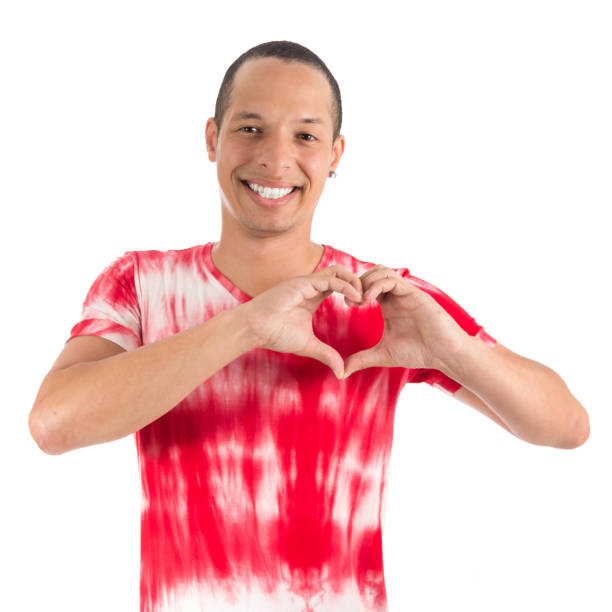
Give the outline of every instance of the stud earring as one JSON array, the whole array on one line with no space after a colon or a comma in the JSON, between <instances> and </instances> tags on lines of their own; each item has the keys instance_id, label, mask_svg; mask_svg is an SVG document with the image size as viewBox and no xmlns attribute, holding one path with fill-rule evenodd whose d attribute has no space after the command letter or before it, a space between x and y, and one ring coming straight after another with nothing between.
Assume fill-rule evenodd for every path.
<instances>
[{"instance_id":1,"label":"stud earring","mask_svg":"<svg viewBox=\"0 0 612 612\"><path fill-rule=\"evenodd\" d=\"M333 170L331 170L329 174L330 179L331 178L335 178L337 175L337 173Z\"/></svg>"}]
</instances>

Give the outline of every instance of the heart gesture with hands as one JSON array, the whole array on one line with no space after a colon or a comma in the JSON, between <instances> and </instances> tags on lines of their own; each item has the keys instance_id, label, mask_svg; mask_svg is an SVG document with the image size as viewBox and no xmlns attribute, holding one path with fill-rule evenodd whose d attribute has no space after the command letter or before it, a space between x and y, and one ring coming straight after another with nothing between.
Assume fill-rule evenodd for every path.
<instances>
[{"instance_id":1,"label":"heart gesture with hands","mask_svg":"<svg viewBox=\"0 0 612 612\"><path fill-rule=\"evenodd\" d=\"M292 278L281 282L240 306L246 314L247 328L255 347L314 358L329 366L341 380L354 372L369 367L437 368L460 349L467 335L449 314L427 293L419 289L392 269L379 265L367 270L360 278L340 264L318 270L311 274ZM312 316L324 299L334 291L343 294L346 302L350 307L360 307L376 299L380 305L384 321L383 335L375 346L350 355L344 360L335 349L318 339L313 333Z\"/></svg>"},{"instance_id":2,"label":"heart gesture with hands","mask_svg":"<svg viewBox=\"0 0 612 612\"><path fill-rule=\"evenodd\" d=\"M378 264L360 276L363 296L361 302L350 305L355 306L363 305L376 299L380 305L384 321L384 329L381 339L375 346L350 355L344 362L345 378L354 372L369 367L383 367L432 368L437 369L457 352L465 340L467 334L445 310L426 292L418 288L392 269Z\"/></svg>"},{"instance_id":3,"label":"heart gesture with hands","mask_svg":"<svg viewBox=\"0 0 612 612\"><path fill-rule=\"evenodd\" d=\"M338 378L343 378L344 370L343 358L334 348L323 342L314 335L312 324L312 318L322 301L334 292L342 293L348 302L359 303L362 297L361 282L357 276L341 265L334 265L316 271L308 275L295 277L281 282L240 306L246 313L247 328L256 347L313 358L329 366Z\"/></svg>"}]
</instances>

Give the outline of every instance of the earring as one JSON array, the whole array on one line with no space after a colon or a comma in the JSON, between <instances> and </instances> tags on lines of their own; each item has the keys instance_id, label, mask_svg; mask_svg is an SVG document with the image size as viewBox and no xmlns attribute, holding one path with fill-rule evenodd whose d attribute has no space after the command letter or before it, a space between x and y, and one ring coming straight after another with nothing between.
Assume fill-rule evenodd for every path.
<instances>
[{"instance_id":1,"label":"earring","mask_svg":"<svg viewBox=\"0 0 612 612\"><path fill-rule=\"evenodd\" d=\"M333 170L331 170L329 174L330 179L331 178L335 178L337 175L337 173Z\"/></svg>"}]
</instances>

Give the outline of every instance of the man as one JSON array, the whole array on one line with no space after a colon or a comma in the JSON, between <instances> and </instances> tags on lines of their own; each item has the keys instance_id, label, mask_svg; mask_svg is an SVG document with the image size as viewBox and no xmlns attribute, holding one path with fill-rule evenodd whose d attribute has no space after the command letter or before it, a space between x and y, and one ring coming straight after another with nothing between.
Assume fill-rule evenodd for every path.
<instances>
[{"instance_id":1,"label":"man","mask_svg":"<svg viewBox=\"0 0 612 612\"><path fill-rule=\"evenodd\" d=\"M504 348L447 295L405 269L375 265L310 239L311 220L328 175L335 173L344 150L340 94L335 80L318 56L296 43L282 41L262 44L241 55L227 71L214 114L205 125L209 159L216 164L222 207L221 240L181 250L127 252L104 270L89 289L82 317L40 388L28 422L33 436L43 451L53 455L135 433L144 497L141 527L141 611L196 610L387 610L380 537L396 398L406 382L427 382L472 406L526 442L570 449L584 443L589 433L588 415L555 371Z\"/></svg>"}]
</instances>

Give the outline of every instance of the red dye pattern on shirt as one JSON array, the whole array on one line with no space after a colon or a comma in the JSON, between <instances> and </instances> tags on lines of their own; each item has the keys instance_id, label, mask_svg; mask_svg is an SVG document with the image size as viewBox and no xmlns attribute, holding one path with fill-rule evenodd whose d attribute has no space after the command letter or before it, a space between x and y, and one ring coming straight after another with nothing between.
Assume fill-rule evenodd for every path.
<instances>
[{"instance_id":1,"label":"red dye pattern on shirt","mask_svg":"<svg viewBox=\"0 0 612 612\"><path fill-rule=\"evenodd\" d=\"M256 348L240 356L205 381L167 413L134 433L142 486L140 612L242 611L295 612L388 611L383 569L382 532L396 401L405 383L424 382L452 394L461 386L438 370L372 367L357 372L340 382L329 368L315 359ZM200 324L224 310L252 299L214 267L210 243L180 250L127 252L102 271L86 294L81 321L72 328L70 336L95 335L109 339L129 351ZM384 322L377 301L362 307L347 307L341 294L334 293L324 300L312 318L314 334L345 357L379 342ZM467 333L492 345L496 342L464 309L433 285L411 275L406 267L393 269L436 299ZM373 265L325 244L318 269L339 263L359 276Z\"/></svg>"}]
</instances>

